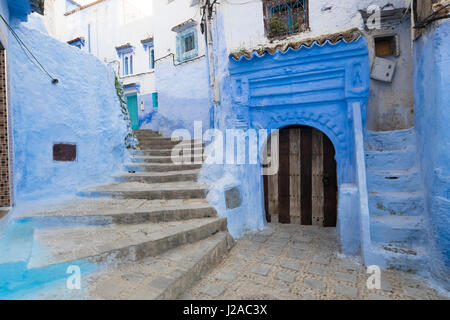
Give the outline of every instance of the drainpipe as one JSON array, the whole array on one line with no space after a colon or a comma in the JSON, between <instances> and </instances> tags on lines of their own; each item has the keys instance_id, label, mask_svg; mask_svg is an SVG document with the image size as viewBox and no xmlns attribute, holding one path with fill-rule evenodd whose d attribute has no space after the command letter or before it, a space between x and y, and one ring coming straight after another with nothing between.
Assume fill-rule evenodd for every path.
<instances>
[{"instance_id":1,"label":"drainpipe","mask_svg":"<svg viewBox=\"0 0 450 320\"><path fill-rule=\"evenodd\" d=\"M216 87L217 85L215 75L214 60L213 47L212 30L213 8L217 0L213 0L211 4L211 0L206 0L204 7L203 6L205 18L206 16L205 23L206 52L206 54L208 61L209 74L210 86L211 93L213 97L212 101L213 103L212 118L211 120L213 128L215 125L215 113L216 107L219 102L219 98L216 92L217 88Z\"/></svg>"}]
</instances>

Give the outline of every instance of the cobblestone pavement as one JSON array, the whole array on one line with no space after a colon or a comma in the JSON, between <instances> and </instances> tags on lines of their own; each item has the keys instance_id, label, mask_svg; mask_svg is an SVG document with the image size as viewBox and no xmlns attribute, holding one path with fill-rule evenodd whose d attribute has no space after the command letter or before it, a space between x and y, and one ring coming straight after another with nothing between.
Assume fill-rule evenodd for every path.
<instances>
[{"instance_id":1,"label":"cobblestone pavement","mask_svg":"<svg viewBox=\"0 0 450 320\"><path fill-rule=\"evenodd\" d=\"M345 257L340 254L334 228L322 228L311 226L269 224L264 231L247 235L239 240L226 259L184 295L182 299L281 299L285 300L296 299L308 300L313 299L416 299L449 299L447 296L429 287L426 280L413 274L398 271L382 270L381 277L381 289L368 289L366 284L369 276L358 258Z\"/></svg>"}]
</instances>

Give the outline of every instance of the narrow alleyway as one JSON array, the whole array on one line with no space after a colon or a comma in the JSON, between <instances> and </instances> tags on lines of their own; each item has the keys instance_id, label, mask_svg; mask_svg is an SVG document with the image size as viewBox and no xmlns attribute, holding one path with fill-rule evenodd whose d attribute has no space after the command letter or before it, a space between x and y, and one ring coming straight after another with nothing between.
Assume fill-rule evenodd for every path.
<instances>
[{"instance_id":1,"label":"narrow alleyway","mask_svg":"<svg viewBox=\"0 0 450 320\"><path fill-rule=\"evenodd\" d=\"M264 231L248 235L239 240L226 259L185 295L184 299L254 299L258 300L269 299L299 299L303 300L316 299L405 299L410 300L449 299L427 285L425 280L413 274L391 270L382 270L381 279L381 290L369 290L366 286L368 275L365 268L357 258L352 259L339 254L338 242L334 234L335 229L309 226L278 224L270 224Z\"/></svg>"}]
</instances>

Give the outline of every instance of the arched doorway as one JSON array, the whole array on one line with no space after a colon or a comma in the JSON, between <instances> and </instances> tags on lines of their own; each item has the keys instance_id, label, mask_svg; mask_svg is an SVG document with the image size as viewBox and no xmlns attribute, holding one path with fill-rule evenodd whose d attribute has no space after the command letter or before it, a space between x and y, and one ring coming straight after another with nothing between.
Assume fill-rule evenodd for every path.
<instances>
[{"instance_id":1,"label":"arched doorway","mask_svg":"<svg viewBox=\"0 0 450 320\"><path fill-rule=\"evenodd\" d=\"M265 207L267 222L288 223L329 227L335 227L337 219L337 179L335 155L335 149L330 139L320 131L312 127L295 125L283 128L279 133L279 169L276 175L264 176ZM267 149L270 157L270 137L266 147Z\"/></svg>"}]
</instances>

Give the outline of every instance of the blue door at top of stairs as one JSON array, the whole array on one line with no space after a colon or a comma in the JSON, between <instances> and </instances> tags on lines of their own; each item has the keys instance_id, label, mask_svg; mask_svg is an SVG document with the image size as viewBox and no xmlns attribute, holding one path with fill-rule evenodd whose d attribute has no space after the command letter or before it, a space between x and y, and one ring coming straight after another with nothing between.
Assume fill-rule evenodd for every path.
<instances>
[{"instance_id":1,"label":"blue door at top of stairs","mask_svg":"<svg viewBox=\"0 0 450 320\"><path fill-rule=\"evenodd\" d=\"M132 96L127 96L127 105L131 121L131 126L133 130L135 130L139 129L138 109L137 95L130 95Z\"/></svg>"}]
</instances>

